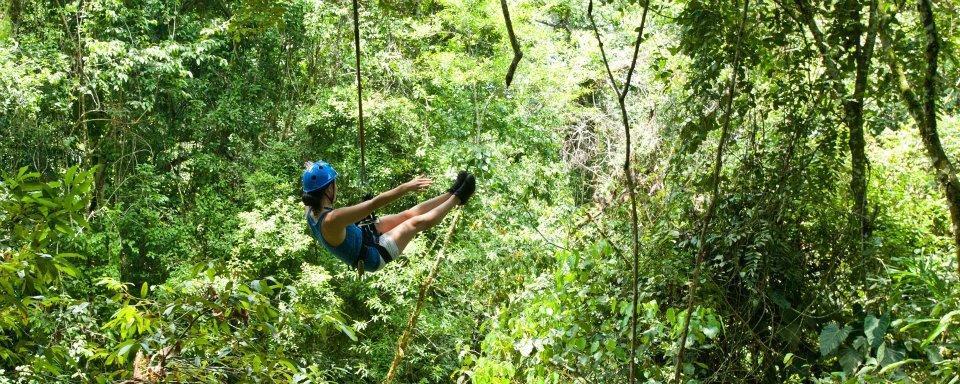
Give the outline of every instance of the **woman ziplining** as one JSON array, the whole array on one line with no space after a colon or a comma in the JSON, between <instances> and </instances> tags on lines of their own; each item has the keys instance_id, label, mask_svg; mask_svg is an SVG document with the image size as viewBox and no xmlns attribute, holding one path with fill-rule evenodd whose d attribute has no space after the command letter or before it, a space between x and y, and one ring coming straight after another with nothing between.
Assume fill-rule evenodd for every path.
<instances>
[{"instance_id":1,"label":"woman ziplining","mask_svg":"<svg viewBox=\"0 0 960 384\"><path fill-rule=\"evenodd\" d=\"M360 270L371 272L379 270L386 264L399 257L416 234L436 226L456 206L466 204L477 188L474 175L462 170L452 185L446 192L399 213L385 216L377 220L364 221L377 209L386 206L411 192L424 191L432 185L432 179L420 176L358 204L335 209L337 194L337 173L331 165L322 161L306 163L306 168L302 174L302 200L304 204L307 223L314 238L329 252L345 263Z\"/></svg>"},{"instance_id":2,"label":"woman ziplining","mask_svg":"<svg viewBox=\"0 0 960 384\"><path fill-rule=\"evenodd\" d=\"M373 215L374 211L391 203L410 192L426 190L432 183L431 178L417 177L388 191L351 206L334 209L337 189L336 180L338 174L328 162L307 162L302 177L302 200L306 208L306 220L313 236L327 250L342 261L357 269L358 273L376 271L400 255L415 235L436 225L456 206L465 204L476 190L476 181L473 175L465 171L459 173L452 187L443 194L430 199L400 213L386 216L378 220ZM366 188L365 143L363 112L362 79L360 69L359 1L353 0L353 21L358 113L358 133L360 157L360 176L362 185Z\"/></svg>"},{"instance_id":3,"label":"woman ziplining","mask_svg":"<svg viewBox=\"0 0 960 384\"><path fill-rule=\"evenodd\" d=\"M437 225L456 205L465 205L476 189L476 181L473 175L465 171L459 173L452 187L443 194L430 199L400 213L386 216L378 220L373 216L374 211L395 201L407 193L426 190L432 183L431 179L424 177L416 177L410 181L357 204L341 208L335 208L337 187L336 180L338 174L330 164L323 161L307 162L302 177L302 200L306 208L306 219L312 235L325 249L345 263L357 269L358 273L376 271L399 256L416 234ZM358 0L353 0L354 38L358 111L358 126L360 158L360 176L362 184L366 188L365 141L363 115L362 80L360 70L360 49Z\"/></svg>"}]
</instances>

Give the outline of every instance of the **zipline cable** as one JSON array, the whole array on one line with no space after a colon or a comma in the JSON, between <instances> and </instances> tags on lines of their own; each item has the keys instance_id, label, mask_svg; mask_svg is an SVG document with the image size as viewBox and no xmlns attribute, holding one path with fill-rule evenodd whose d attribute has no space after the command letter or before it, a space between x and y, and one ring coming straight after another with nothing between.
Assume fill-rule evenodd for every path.
<instances>
[{"instance_id":1,"label":"zipline cable","mask_svg":"<svg viewBox=\"0 0 960 384\"><path fill-rule=\"evenodd\" d=\"M358 129L360 153L360 176L361 184L364 189L367 187L367 175L365 165L365 130L363 117L362 94L361 65L360 56L361 56L360 45L358 0L353 0L353 11L354 39L356 75L358 110Z\"/></svg>"},{"instance_id":2,"label":"zipline cable","mask_svg":"<svg viewBox=\"0 0 960 384\"><path fill-rule=\"evenodd\" d=\"M353 15L354 37L355 59L355 67L357 90L358 114L358 129L360 156L360 180L361 188L365 193L368 186L367 172L365 166L365 130L363 117L362 94L361 59L359 24L359 9L358 0L353 0ZM358 280L362 278L364 270L362 257L356 265ZM375 216L371 213L371 217L375 220Z\"/></svg>"},{"instance_id":3,"label":"zipline cable","mask_svg":"<svg viewBox=\"0 0 960 384\"><path fill-rule=\"evenodd\" d=\"M736 96L737 84L741 57L742 39L749 8L749 0L745 0L740 21L732 65L732 72L727 91L728 96L725 102L722 123L721 133L711 175L713 183L711 198L701 224L698 243L699 247L695 263L684 321L679 343L675 366L674 379L675 384L680 382L683 360L696 294L699 284L701 267L707 251L706 242L706 236L715 213L720 184L720 174L725 146L729 135L730 118L733 100Z\"/></svg>"}]
</instances>

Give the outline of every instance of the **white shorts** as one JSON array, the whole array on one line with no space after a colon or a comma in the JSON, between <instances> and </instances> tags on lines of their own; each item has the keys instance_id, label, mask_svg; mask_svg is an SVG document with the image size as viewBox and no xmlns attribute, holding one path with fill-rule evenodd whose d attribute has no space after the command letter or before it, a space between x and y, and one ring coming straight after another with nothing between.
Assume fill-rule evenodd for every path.
<instances>
[{"instance_id":1,"label":"white shorts","mask_svg":"<svg viewBox=\"0 0 960 384\"><path fill-rule=\"evenodd\" d=\"M385 235L381 235L378 240L379 245L386 249L392 259L396 259L400 255L400 251L398 246L394 240L389 236Z\"/></svg>"}]
</instances>

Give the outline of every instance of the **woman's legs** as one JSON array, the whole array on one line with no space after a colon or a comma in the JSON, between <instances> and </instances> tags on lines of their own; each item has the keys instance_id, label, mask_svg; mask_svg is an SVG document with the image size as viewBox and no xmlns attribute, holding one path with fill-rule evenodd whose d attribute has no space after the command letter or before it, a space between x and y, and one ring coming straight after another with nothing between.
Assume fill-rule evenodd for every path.
<instances>
[{"instance_id":1,"label":"woman's legs","mask_svg":"<svg viewBox=\"0 0 960 384\"><path fill-rule=\"evenodd\" d=\"M453 195L449 193L444 193L421 203L411 208L396 214L387 215L381 218L376 226L377 230L381 233L385 233L390 231L402 223L415 217L426 213L435 208Z\"/></svg>"},{"instance_id":2,"label":"woman's legs","mask_svg":"<svg viewBox=\"0 0 960 384\"><path fill-rule=\"evenodd\" d=\"M446 194L447 199L427 212L413 217L403 222L388 232L383 236L389 236L396 244L400 252L403 251L416 234L439 224L442 220L460 201L456 196Z\"/></svg>"}]
</instances>

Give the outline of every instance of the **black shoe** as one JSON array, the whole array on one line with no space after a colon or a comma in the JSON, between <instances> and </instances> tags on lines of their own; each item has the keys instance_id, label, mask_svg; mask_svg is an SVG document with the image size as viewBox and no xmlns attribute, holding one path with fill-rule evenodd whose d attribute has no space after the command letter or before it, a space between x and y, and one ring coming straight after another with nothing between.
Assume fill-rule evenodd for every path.
<instances>
[{"instance_id":1,"label":"black shoe","mask_svg":"<svg viewBox=\"0 0 960 384\"><path fill-rule=\"evenodd\" d=\"M465 180L461 187L454 192L454 195L458 197L460 201L459 205L465 205L470 198L476 190L476 181L474 175L468 175Z\"/></svg>"},{"instance_id":2,"label":"black shoe","mask_svg":"<svg viewBox=\"0 0 960 384\"><path fill-rule=\"evenodd\" d=\"M451 187L447 191L447 193L454 193L461 188L467 177L469 175L467 171L460 171L458 174L456 179Z\"/></svg>"}]
</instances>

